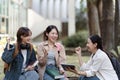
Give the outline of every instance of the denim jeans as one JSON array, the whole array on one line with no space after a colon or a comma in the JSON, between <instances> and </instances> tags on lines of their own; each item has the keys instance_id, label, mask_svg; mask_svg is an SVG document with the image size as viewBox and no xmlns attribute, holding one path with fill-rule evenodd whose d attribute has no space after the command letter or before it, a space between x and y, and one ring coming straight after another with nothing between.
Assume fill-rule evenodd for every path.
<instances>
[{"instance_id":1,"label":"denim jeans","mask_svg":"<svg viewBox=\"0 0 120 80\"><path fill-rule=\"evenodd\" d=\"M56 80L50 76L50 75L45 72L44 76L44 80ZM58 68L54 65L50 64L52 65L47 65L46 68L51 69L57 69L58 71ZM56 79L59 80L65 80L65 78L59 78L61 79Z\"/></svg>"},{"instance_id":2,"label":"denim jeans","mask_svg":"<svg viewBox=\"0 0 120 80\"><path fill-rule=\"evenodd\" d=\"M19 80L38 80L39 78L39 76L37 72L33 70L32 71L28 71L23 74L19 77Z\"/></svg>"},{"instance_id":3,"label":"denim jeans","mask_svg":"<svg viewBox=\"0 0 120 80\"><path fill-rule=\"evenodd\" d=\"M101 80L96 76L88 77L84 76L80 76L79 80Z\"/></svg>"}]
</instances>

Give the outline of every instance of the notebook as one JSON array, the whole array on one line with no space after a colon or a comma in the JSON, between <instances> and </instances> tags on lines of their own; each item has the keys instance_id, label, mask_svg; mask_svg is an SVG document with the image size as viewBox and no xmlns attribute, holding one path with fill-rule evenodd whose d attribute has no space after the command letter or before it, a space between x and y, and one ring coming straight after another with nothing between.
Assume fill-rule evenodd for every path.
<instances>
[{"instance_id":1,"label":"notebook","mask_svg":"<svg viewBox=\"0 0 120 80\"><path fill-rule=\"evenodd\" d=\"M55 79L64 78L64 75L60 74L58 70L56 69L46 69L46 73L48 74Z\"/></svg>"}]
</instances>

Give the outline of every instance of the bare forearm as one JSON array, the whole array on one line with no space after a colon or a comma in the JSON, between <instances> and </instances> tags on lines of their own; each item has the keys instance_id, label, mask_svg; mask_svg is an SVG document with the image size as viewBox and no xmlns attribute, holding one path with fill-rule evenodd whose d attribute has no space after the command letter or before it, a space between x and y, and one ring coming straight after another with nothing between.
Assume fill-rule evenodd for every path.
<instances>
[{"instance_id":1,"label":"bare forearm","mask_svg":"<svg viewBox=\"0 0 120 80\"><path fill-rule=\"evenodd\" d=\"M79 63L80 66L83 64L82 57L79 53L78 55Z\"/></svg>"},{"instance_id":2,"label":"bare forearm","mask_svg":"<svg viewBox=\"0 0 120 80\"><path fill-rule=\"evenodd\" d=\"M87 75L85 71L80 71L76 73L79 75L81 75L86 76Z\"/></svg>"}]
</instances>

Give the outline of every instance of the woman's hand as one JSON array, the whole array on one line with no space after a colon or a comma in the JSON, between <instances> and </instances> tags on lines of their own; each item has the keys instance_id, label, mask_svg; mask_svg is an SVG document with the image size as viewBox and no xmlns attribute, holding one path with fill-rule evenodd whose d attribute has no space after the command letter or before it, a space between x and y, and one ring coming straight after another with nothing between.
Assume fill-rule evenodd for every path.
<instances>
[{"instance_id":1,"label":"woman's hand","mask_svg":"<svg viewBox=\"0 0 120 80\"><path fill-rule=\"evenodd\" d=\"M25 71L34 70L34 66L30 65L28 66L27 67L26 69L25 67Z\"/></svg>"},{"instance_id":2,"label":"woman's hand","mask_svg":"<svg viewBox=\"0 0 120 80\"><path fill-rule=\"evenodd\" d=\"M45 57L39 56L38 58L39 64L41 67L45 66L47 62L47 58Z\"/></svg>"},{"instance_id":3,"label":"woman's hand","mask_svg":"<svg viewBox=\"0 0 120 80\"><path fill-rule=\"evenodd\" d=\"M81 47L79 47L75 48L76 55L77 53L78 55L78 56L80 67L83 63L81 53Z\"/></svg>"},{"instance_id":4,"label":"woman's hand","mask_svg":"<svg viewBox=\"0 0 120 80\"><path fill-rule=\"evenodd\" d=\"M66 72L64 70L60 70L60 74L64 74Z\"/></svg>"},{"instance_id":5,"label":"woman's hand","mask_svg":"<svg viewBox=\"0 0 120 80\"><path fill-rule=\"evenodd\" d=\"M6 40L9 45L11 38L9 37L7 37Z\"/></svg>"},{"instance_id":6,"label":"woman's hand","mask_svg":"<svg viewBox=\"0 0 120 80\"><path fill-rule=\"evenodd\" d=\"M80 55L81 55L81 47L77 47L76 49L75 47L75 52Z\"/></svg>"},{"instance_id":7,"label":"woman's hand","mask_svg":"<svg viewBox=\"0 0 120 80\"><path fill-rule=\"evenodd\" d=\"M72 72L76 74L78 74L78 72L76 68L74 69L69 68L71 67L67 67L66 70Z\"/></svg>"},{"instance_id":8,"label":"woman's hand","mask_svg":"<svg viewBox=\"0 0 120 80\"><path fill-rule=\"evenodd\" d=\"M75 68L76 69L72 69L69 67L67 67L67 71L69 71L79 75L83 75L86 76L87 75L85 71L79 71Z\"/></svg>"},{"instance_id":9,"label":"woman's hand","mask_svg":"<svg viewBox=\"0 0 120 80\"><path fill-rule=\"evenodd\" d=\"M10 44L11 38L9 37L7 37L6 40L8 44L7 47L8 51L10 48Z\"/></svg>"}]
</instances>

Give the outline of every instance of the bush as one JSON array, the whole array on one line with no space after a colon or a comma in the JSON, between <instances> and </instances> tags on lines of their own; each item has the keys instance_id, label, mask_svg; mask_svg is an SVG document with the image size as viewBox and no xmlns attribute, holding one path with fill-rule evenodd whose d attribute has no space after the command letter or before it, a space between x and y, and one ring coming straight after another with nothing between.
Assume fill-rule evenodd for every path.
<instances>
[{"instance_id":1,"label":"bush","mask_svg":"<svg viewBox=\"0 0 120 80\"><path fill-rule=\"evenodd\" d=\"M86 40L88 36L88 35L87 31L81 31L76 34L70 37L66 38L63 40L62 41L63 45L66 47L75 47L79 46L84 47L86 44Z\"/></svg>"}]
</instances>

